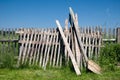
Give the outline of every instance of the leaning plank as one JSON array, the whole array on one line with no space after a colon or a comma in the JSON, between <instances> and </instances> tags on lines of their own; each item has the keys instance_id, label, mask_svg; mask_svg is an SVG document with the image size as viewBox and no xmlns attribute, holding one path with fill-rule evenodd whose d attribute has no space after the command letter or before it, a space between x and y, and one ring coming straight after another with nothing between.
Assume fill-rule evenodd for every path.
<instances>
[{"instance_id":1,"label":"leaning plank","mask_svg":"<svg viewBox=\"0 0 120 80\"><path fill-rule=\"evenodd\" d=\"M93 61L92 60L88 60L88 57L86 56L85 51L84 52L83 43L81 42L81 38L79 37L79 33L80 33L79 26L75 18L74 13L71 7L69 8L70 9L70 23L71 23L71 25L73 25L74 28L75 28L76 36L77 36L77 39L80 47L81 49L81 51L86 61L87 64L87 68L93 72L98 74L100 74L101 68L95 62L93 63ZM74 24L74 25L73 24ZM98 68L99 68L99 69Z\"/></svg>"},{"instance_id":2,"label":"leaning plank","mask_svg":"<svg viewBox=\"0 0 120 80\"><path fill-rule=\"evenodd\" d=\"M74 35L75 42L75 46L76 58L77 63L80 68L80 57L81 55L80 51L77 40L76 36Z\"/></svg>"},{"instance_id":3,"label":"leaning plank","mask_svg":"<svg viewBox=\"0 0 120 80\"><path fill-rule=\"evenodd\" d=\"M77 64L75 60L75 57L74 57L72 52L67 41L67 39L66 39L61 26L58 20L56 20L56 23L60 32L61 35L64 43L68 52L71 59L73 65L76 73L77 75L81 75L81 73Z\"/></svg>"},{"instance_id":4,"label":"leaning plank","mask_svg":"<svg viewBox=\"0 0 120 80\"><path fill-rule=\"evenodd\" d=\"M65 28L64 33L67 40L68 40L68 36L69 32L68 27L68 19L66 19L65 22ZM65 48L64 52L65 50L64 54L65 52L65 64L68 65L68 57L69 59L68 54L66 47Z\"/></svg>"}]
</instances>

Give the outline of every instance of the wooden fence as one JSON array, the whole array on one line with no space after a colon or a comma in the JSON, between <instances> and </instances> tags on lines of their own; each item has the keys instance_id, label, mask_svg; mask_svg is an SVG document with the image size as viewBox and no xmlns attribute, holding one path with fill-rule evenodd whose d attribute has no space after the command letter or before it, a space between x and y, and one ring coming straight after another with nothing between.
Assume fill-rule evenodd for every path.
<instances>
[{"instance_id":1,"label":"wooden fence","mask_svg":"<svg viewBox=\"0 0 120 80\"><path fill-rule=\"evenodd\" d=\"M17 56L18 54L18 39L19 37L17 33L16 35L15 31L18 29L6 28L7 29L2 28L1 30L0 28L0 51L1 55L2 55L6 53L15 53L13 54Z\"/></svg>"},{"instance_id":2,"label":"wooden fence","mask_svg":"<svg viewBox=\"0 0 120 80\"><path fill-rule=\"evenodd\" d=\"M19 32L16 32L20 34L20 38L19 43L21 44L20 49L18 62L18 66L20 64L24 64L28 63L30 65L40 65L38 66L43 67L45 68L48 63L51 66L61 66L62 64L62 53L64 53L60 51L63 50L59 47L61 47L60 42L60 37L56 29L22 29L18 31Z\"/></svg>"},{"instance_id":3,"label":"wooden fence","mask_svg":"<svg viewBox=\"0 0 120 80\"><path fill-rule=\"evenodd\" d=\"M20 29L20 30L16 32L19 33L20 37L19 43L21 44L20 47L19 57L18 61L18 65L21 64L28 64L29 62L29 65L38 65L45 68L47 64L48 65L54 67L62 67L60 66L68 64L69 60L68 52L67 51L64 44L63 43L60 35L57 29ZM84 48L88 57L89 57L91 60L94 56L96 59L99 53L102 40L102 38L101 33L100 33L98 28L94 28L88 27L90 28L81 28L81 39L84 44ZM77 49L78 47L75 35L76 34L71 31L73 30L72 28L68 29L65 28L64 31L64 33L67 39L69 44L72 51L73 52L78 64L82 67L83 65L82 60L82 55L78 55L78 51L80 53L79 49Z\"/></svg>"},{"instance_id":4,"label":"wooden fence","mask_svg":"<svg viewBox=\"0 0 120 80\"><path fill-rule=\"evenodd\" d=\"M19 56L18 61L18 65L25 64L34 65L38 65L45 68L47 65L53 67L60 67L63 65L68 65L68 64L70 60L69 56L64 44L63 43L60 35L57 29L53 28L54 29L36 29L32 28L24 29L14 29L8 28L6 29L0 29L0 51L1 55L5 54L10 52L16 54L14 55ZM105 40L114 39L116 40L116 30L114 29L109 29L107 30L100 27L80 27L80 31L81 33L80 35L82 43L83 41L84 47L84 48L89 59L93 59L94 57L96 60L99 54L100 48L103 42L105 42ZM79 54L80 52L78 48L77 42L76 39L75 34L72 30L74 29L72 27L68 29L68 27L65 27L64 32L65 35L67 39L71 49L74 55L78 65L82 68L86 64L83 64L84 59L83 59L81 54ZM19 34L19 35L15 33L16 32L20 33ZM19 40L19 44L18 46L18 42Z\"/></svg>"}]
</instances>

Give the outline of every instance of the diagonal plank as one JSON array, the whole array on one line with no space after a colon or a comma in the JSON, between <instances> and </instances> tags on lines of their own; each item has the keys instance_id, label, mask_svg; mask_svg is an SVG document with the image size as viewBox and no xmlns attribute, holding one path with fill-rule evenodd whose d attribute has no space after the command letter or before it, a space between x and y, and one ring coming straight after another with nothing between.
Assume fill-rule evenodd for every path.
<instances>
[{"instance_id":1,"label":"diagonal plank","mask_svg":"<svg viewBox=\"0 0 120 80\"><path fill-rule=\"evenodd\" d=\"M61 26L58 20L56 20L56 23L61 35L66 48L71 59L73 65L76 73L77 75L81 75L81 73L78 66L76 60L75 62L75 58L70 48L66 38L64 34Z\"/></svg>"},{"instance_id":2,"label":"diagonal plank","mask_svg":"<svg viewBox=\"0 0 120 80\"><path fill-rule=\"evenodd\" d=\"M76 34L79 45L81 49L83 55L87 64L87 68L93 72L97 74L100 74L101 73L101 69L99 65L98 65L94 62L93 61L88 59L87 54L86 56L85 51L83 47L83 43L81 42L81 38L79 37L80 29L79 31L79 26L77 20L76 18L75 20L75 16L73 11L71 7L68 9L70 10L70 14L69 19L70 17L69 21L70 19L70 24L73 25L73 26L75 29Z\"/></svg>"}]
</instances>

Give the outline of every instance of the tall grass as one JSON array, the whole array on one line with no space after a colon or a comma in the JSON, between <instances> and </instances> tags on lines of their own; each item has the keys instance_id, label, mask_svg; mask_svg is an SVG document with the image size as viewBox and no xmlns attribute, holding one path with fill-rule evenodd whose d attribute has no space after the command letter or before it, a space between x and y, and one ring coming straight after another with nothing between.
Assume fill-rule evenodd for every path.
<instances>
[{"instance_id":1,"label":"tall grass","mask_svg":"<svg viewBox=\"0 0 120 80\"><path fill-rule=\"evenodd\" d=\"M120 44L116 44L110 43L112 44L106 44L105 47L102 48L100 53L99 62L102 67L104 71L108 71L109 70L114 71L115 69L115 68L120 61Z\"/></svg>"},{"instance_id":2,"label":"tall grass","mask_svg":"<svg viewBox=\"0 0 120 80\"><path fill-rule=\"evenodd\" d=\"M15 60L15 56L19 55L18 54L18 45L17 43L16 47L14 43L9 43L9 47L7 41L6 43L2 43L4 44L0 43L0 68L13 68L16 63L17 60Z\"/></svg>"}]
</instances>

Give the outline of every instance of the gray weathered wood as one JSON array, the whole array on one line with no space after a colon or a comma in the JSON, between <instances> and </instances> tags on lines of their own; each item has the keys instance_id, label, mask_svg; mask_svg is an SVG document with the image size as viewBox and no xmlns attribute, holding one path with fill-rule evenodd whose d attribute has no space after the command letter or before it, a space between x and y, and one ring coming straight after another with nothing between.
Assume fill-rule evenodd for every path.
<instances>
[{"instance_id":1,"label":"gray weathered wood","mask_svg":"<svg viewBox=\"0 0 120 80\"><path fill-rule=\"evenodd\" d=\"M24 43L20 43L22 44L20 48L20 51L18 59L17 66L21 65L20 64L20 62L22 55L22 51L24 47ZM25 39L26 34L23 34L24 37L23 38L24 41Z\"/></svg>"},{"instance_id":2,"label":"gray weathered wood","mask_svg":"<svg viewBox=\"0 0 120 80\"><path fill-rule=\"evenodd\" d=\"M41 49L40 48L42 44L43 34L43 30L42 28L41 33L39 31L39 36L40 36L38 44L39 44L39 46L37 52L36 64L37 66L40 56L40 51Z\"/></svg>"},{"instance_id":3,"label":"gray weathered wood","mask_svg":"<svg viewBox=\"0 0 120 80\"><path fill-rule=\"evenodd\" d=\"M33 56L33 66L35 64L35 60L37 57L36 58L37 51L39 44L39 32L42 32L37 30L36 33L37 34L36 41L37 42L34 50L35 50Z\"/></svg>"},{"instance_id":4,"label":"gray weathered wood","mask_svg":"<svg viewBox=\"0 0 120 80\"><path fill-rule=\"evenodd\" d=\"M57 42L59 42L58 47L58 53L57 51L58 55L57 53L57 59L56 66L58 67L59 62L60 60L59 61L60 57L60 40Z\"/></svg>"},{"instance_id":5,"label":"gray weathered wood","mask_svg":"<svg viewBox=\"0 0 120 80\"><path fill-rule=\"evenodd\" d=\"M48 42L49 43L50 32L49 34L50 30L49 30L47 35L46 42L45 50L43 58L43 59L42 63L43 61L42 65L43 69L45 67L45 63L47 52L49 46Z\"/></svg>"},{"instance_id":6,"label":"gray weathered wood","mask_svg":"<svg viewBox=\"0 0 120 80\"><path fill-rule=\"evenodd\" d=\"M78 75L82 74L81 73L75 59L75 57L74 57L72 52L67 41L67 39L66 39L60 24L58 20L56 20L56 23L62 37L64 43L66 47L70 57L75 70L76 74Z\"/></svg>"},{"instance_id":7,"label":"gray weathered wood","mask_svg":"<svg viewBox=\"0 0 120 80\"><path fill-rule=\"evenodd\" d=\"M29 65L33 64L32 63L34 51L34 48L35 44L32 44L30 55ZM36 35L38 35L34 32L36 31L33 31L34 39L32 41L33 43L36 39Z\"/></svg>"},{"instance_id":8,"label":"gray weathered wood","mask_svg":"<svg viewBox=\"0 0 120 80\"><path fill-rule=\"evenodd\" d=\"M88 58L85 53L83 46L83 42L82 44L81 39L79 36L79 32L80 33L79 27L74 15L74 11L73 13L71 6L69 9L70 9L70 17L71 25L73 25L74 24L74 26L73 26L75 29L76 34L79 44L80 47L85 59L89 70L93 71L95 73L100 74L100 68L96 63L91 63L94 61L88 60ZM99 69L97 69L98 67ZM73 23L73 24L72 24L72 23Z\"/></svg>"},{"instance_id":9,"label":"gray weathered wood","mask_svg":"<svg viewBox=\"0 0 120 80\"><path fill-rule=\"evenodd\" d=\"M27 36L27 40L26 38L27 43L25 43L25 47L23 52L22 61L22 65L24 62L27 50L27 47L29 43L28 44L29 38L29 34L25 35Z\"/></svg>"},{"instance_id":10,"label":"gray weathered wood","mask_svg":"<svg viewBox=\"0 0 120 80\"><path fill-rule=\"evenodd\" d=\"M50 61L50 67L52 64L53 56L54 46L56 34L56 29L55 31L52 44L52 49L51 47L52 51L51 49Z\"/></svg>"},{"instance_id":11,"label":"gray weathered wood","mask_svg":"<svg viewBox=\"0 0 120 80\"><path fill-rule=\"evenodd\" d=\"M51 32L51 35L50 40L48 46L48 51L46 55L46 60L45 61L44 68L45 70L49 59L49 55L51 46L51 44L53 37L53 32Z\"/></svg>"},{"instance_id":12,"label":"gray weathered wood","mask_svg":"<svg viewBox=\"0 0 120 80\"><path fill-rule=\"evenodd\" d=\"M57 55L56 51L57 53L57 48L58 38L58 34L57 32L55 43L55 49L53 59L53 68L55 66L56 60L56 53Z\"/></svg>"},{"instance_id":13,"label":"gray weathered wood","mask_svg":"<svg viewBox=\"0 0 120 80\"><path fill-rule=\"evenodd\" d=\"M27 62L30 57L29 58L31 48L33 36L33 32L30 28L29 31L31 33L26 33L29 34L30 38L28 44L29 42L27 49L25 62L26 64Z\"/></svg>"},{"instance_id":14,"label":"gray weathered wood","mask_svg":"<svg viewBox=\"0 0 120 80\"><path fill-rule=\"evenodd\" d=\"M39 61L39 66L42 66L43 54L45 54L43 53L43 49L44 49L45 43L44 42L46 40L47 34L44 34L45 33L47 32L45 30L43 34L45 35L43 36L43 40L42 41L43 43L42 44L41 52L40 52L40 61Z\"/></svg>"}]
</instances>

